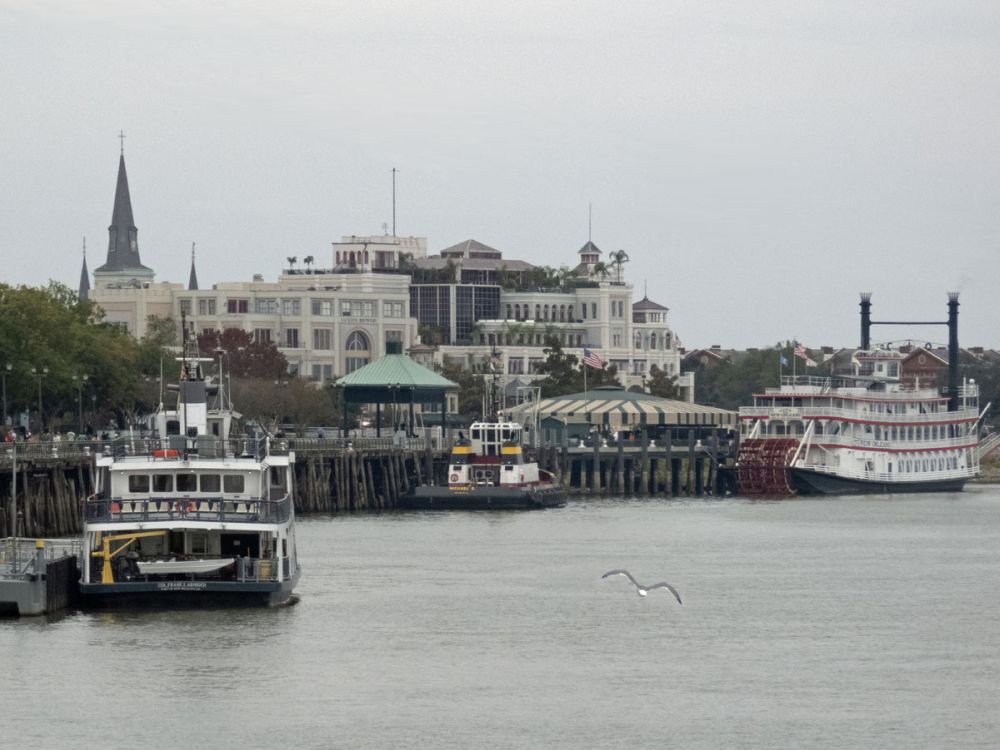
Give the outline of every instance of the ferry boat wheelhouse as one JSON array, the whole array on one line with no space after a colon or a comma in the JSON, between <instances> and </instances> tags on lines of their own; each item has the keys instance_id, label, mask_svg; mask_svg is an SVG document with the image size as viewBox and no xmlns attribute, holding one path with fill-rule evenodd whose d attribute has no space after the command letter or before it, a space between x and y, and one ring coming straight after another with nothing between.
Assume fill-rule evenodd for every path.
<instances>
[{"instance_id":1,"label":"ferry boat wheelhouse","mask_svg":"<svg viewBox=\"0 0 1000 750\"><path fill-rule=\"evenodd\" d=\"M205 382L198 357L183 357L177 411L160 411L156 420L161 438L117 441L97 456L96 492L84 502L82 601L85 607L162 607L278 605L288 602L301 573L297 556L292 489L293 453L275 451L269 437L229 439L232 413L225 409L209 411L206 396L218 387Z\"/></svg>"},{"instance_id":2,"label":"ferry boat wheelhouse","mask_svg":"<svg viewBox=\"0 0 1000 750\"><path fill-rule=\"evenodd\" d=\"M904 355L896 349L876 348L857 352L853 358L853 374L843 378L785 377L780 386L754 395L754 406L740 408L741 444L737 466L738 487L741 494L821 494L956 491L979 473L978 444L979 411L977 385L969 383L957 388L957 405L935 388L908 387L901 380L901 366Z\"/></svg>"}]
</instances>

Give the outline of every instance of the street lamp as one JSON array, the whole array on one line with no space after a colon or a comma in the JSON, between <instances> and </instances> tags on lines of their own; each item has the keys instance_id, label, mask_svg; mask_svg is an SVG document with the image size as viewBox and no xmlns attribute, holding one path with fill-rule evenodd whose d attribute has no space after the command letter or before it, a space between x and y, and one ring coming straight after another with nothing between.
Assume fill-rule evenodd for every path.
<instances>
[{"instance_id":1,"label":"street lamp","mask_svg":"<svg viewBox=\"0 0 1000 750\"><path fill-rule=\"evenodd\" d=\"M38 380L38 399L39 425L40 429L44 430L44 418L42 408L42 386L41 388L42 379L47 376L49 371L48 367L42 367L40 371L37 367L32 367L31 369L32 375Z\"/></svg>"},{"instance_id":2,"label":"street lamp","mask_svg":"<svg viewBox=\"0 0 1000 750\"><path fill-rule=\"evenodd\" d=\"M8 422L8 410L6 384L6 379L12 370L12 366L10 363L6 363L4 367L0 371L0 377L2 377L3 419L3 425L6 426Z\"/></svg>"},{"instance_id":3,"label":"street lamp","mask_svg":"<svg viewBox=\"0 0 1000 750\"><path fill-rule=\"evenodd\" d=\"M78 390L78 435L82 435L84 430L82 412L82 388L88 379L88 375L84 374L80 376L74 375L73 374L72 379Z\"/></svg>"}]
</instances>

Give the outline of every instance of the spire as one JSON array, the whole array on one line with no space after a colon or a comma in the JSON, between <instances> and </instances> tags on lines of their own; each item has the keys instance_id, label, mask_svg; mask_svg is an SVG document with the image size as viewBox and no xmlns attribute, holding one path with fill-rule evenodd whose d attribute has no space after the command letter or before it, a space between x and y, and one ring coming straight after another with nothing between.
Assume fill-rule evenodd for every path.
<instances>
[{"instance_id":1,"label":"spire","mask_svg":"<svg viewBox=\"0 0 1000 750\"><path fill-rule=\"evenodd\" d=\"M90 284L86 258L86 236L83 239L83 261L78 296L81 299L89 299Z\"/></svg>"},{"instance_id":2,"label":"spire","mask_svg":"<svg viewBox=\"0 0 1000 750\"><path fill-rule=\"evenodd\" d=\"M102 272L118 272L136 270L151 273L151 270L141 264L137 241L137 229L134 222L130 198L129 188L123 152L120 156L112 219L109 229L109 243L106 263L95 271Z\"/></svg>"},{"instance_id":3,"label":"spire","mask_svg":"<svg viewBox=\"0 0 1000 750\"><path fill-rule=\"evenodd\" d=\"M188 290L199 290L195 266L195 243L192 241L191 263L191 267L189 279Z\"/></svg>"}]
</instances>

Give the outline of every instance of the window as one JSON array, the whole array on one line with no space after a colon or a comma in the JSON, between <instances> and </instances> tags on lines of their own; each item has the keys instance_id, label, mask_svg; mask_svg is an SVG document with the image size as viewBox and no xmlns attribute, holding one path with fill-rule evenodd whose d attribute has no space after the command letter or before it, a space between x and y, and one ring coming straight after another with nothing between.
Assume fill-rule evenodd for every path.
<instances>
[{"instance_id":1,"label":"window","mask_svg":"<svg viewBox=\"0 0 1000 750\"><path fill-rule=\"evenodd\" d=\"M318 350L328 350L332 349L332 331L329 329L322 328L313 330L313 349Z\"/></svg>"},{"instance_id":2,"label":"window","mask_svg":"<svg viewBox=\"0 0 1000 750\"><path fill-rule=\"evenodd\" d=\"M282 314L289 316L297 316L301 315L301 300L297 299L282 299Z\"/></svg>"},{"instance_id":3,"label":"window","mask_svg":"<svg viewBox=\"0 0 1000 750\"><path fill-rule=\"evenodd\" d=\"M254 342L260 344L267 344L271 342L271 330L264 328L254 328Z\"/></svg>"},{"instance_id":4,"label":"window","mask_svg":"<svg viewBox=\"0 0 1000 750\"><path fill-rule=\"evenodd\" d=\"M129 492L138 493L149 493L149 475L130 475L128 479L128 486Z\"/></svg>"},{"instance_id":5,"label":"window","mask_svg":"<svg viewBox=\"0 0 1000 750\"><path fill-rule=\"evenodd\" d=\"M179 299L180 312L186 315L191 315L192 311L192 299Z\"/></svg>"},{"instance_id":6,"label":"window","mask_svg":"<svg viewBox=\"0 0 1000 750\"><path fill-rule=\"evenodd\" d=\"M404 302L383 302L383 316L393 318L404 318Z\"/></svg>"},{"instance_id":7,"label":"window","mask_svg":"<svg viewBox=\"0 0 1000 750\"><path fill-rule=\"evenodd\" d=\"M202 493L215 493L220 491L221 487L221 476L216 474L206 474L200 476L200 488Z\"/></svg>"},{"instance_id":8,"label":"window","mask_svg":"<svg viewBox=\"0 0 1000 750\"><path fill-rule=\"evenodd\" d=\"M311 311L314 316L323 316L328 317L333 316L333 301L329 300L321 300L313 299L311 302Z\"/></svg>"},{"instance_id":9,"label":"window","mask_svg":"<svg viewBox=\"0 0 1000 750\"><path fill-rule=\"evenodd\" d=\"M362 331L354 331L348 336L345 347L348 351L368 351L370 348L369 342L367 337Z\"/></svg>"},{"instance_id":10,"label":"window","mask_svg":"<svg viewBox=\"0 0 1000 750\"><path fill-rule=\"evenodd\" d=\"M197 492L197 475L192 473L190 474L178 474L176 477L176 488L178 492Z\"/></svg>"},{"instance_id":11,"label":"window","mask_svg":"<svg viewBox=\"0 0 1000 750\"><path fill-rule=\"evenodd\" d=\"M590 316L594 319L597 319L597 304L598 303L594 302L591 305L592 315Z\"/></svg>"},{"instance_id":12,"label":"window","mask_svg":"<svg viewBox=\"0 0 1000 750\"><path fill-rule=\"evenodd\" d=\"M223 486L224 492L231 493L244 493L244 476L237 474L227 474L223 476Z\"/></svg>"},{"instance_id":13,"label":"window","mask_svg":"<svg viewBox=\"0 0 1000 750\"><path fill-rule=\"evenodd\" d=\"M312 364L312 380L321 382L325 382L333 378L333 365Z\"/></svg>"},{"instance_id":14,"label":"window","mask_svg":"<svg viewBox=\"0 0 1000 750\"><path fill-rule=\"evenodd\" d=\"M216 299L198 299L198 311L199 315L216 315Z\"/></svg>"},{"instance_id":15,"label":"window","mask_svg":"<svg viewBox=\"0 0 1000 750\"><path fill-rule=\"evenodd\" d=\"M227 301L227 313L232 314L248 313L249 309L249 303L248 299L230 298Z\"/></svg>"},{"instance_id":16,"label":"window","mask_svg":"<svg viewBox=\"0 0 1000 750\"><path fill-rule=\"evenodd\" d=\"M278 313L278 303L277 299L271 298L259 298L255 300L255 313L272 315Z\"/></svg>"},{"instance_id":17,"label":"window","mask_svg":"<svg viewBox=\"0 0 1000 750\"><path fill-rule=\"evenodd\" d=\"M341 315L345 317L374 317L375 313L375 303L372 301L341 301Z\"/></svg>"},{"instance_id":18,"label":"window","mask_svg":"<svg viewBox=\"0 0 1000 750\"><path fill-rule=\"evenodd\" d=\"M173 492L173 474L153 474L153 492Z\"/></svg>"},{"instance_id":19,"label":"window","mask_svg":"<svg viewBox=\"0 0 1000 750\"><path fill-rule=\"evenodd\" d=\"M299 348L299 330L296 328L289 328L285 330L285 348Z\"/></svg>"}]
</instances>

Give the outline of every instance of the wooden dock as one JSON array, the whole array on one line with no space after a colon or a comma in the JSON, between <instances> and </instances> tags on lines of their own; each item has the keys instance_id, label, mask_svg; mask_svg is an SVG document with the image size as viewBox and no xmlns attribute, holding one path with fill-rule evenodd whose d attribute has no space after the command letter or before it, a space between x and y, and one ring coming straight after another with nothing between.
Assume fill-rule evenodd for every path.
<instances>
[{"instance_id":1,"label":"wooden dock","mask_svg":"<svg viewBox=\"0 0 1000 750\"><path fill-rule=\"evenodd\" d=\"M541 446L527 449L528 460L537 460L541 468L557 476L570 493L610 496L676 497L726 494L732 491L732 445L727 434L713 432L697 437L694 431L677 431L659 439L568 441L558 446L550 435L541 435ZM295 451L295 500L298 513L334 513L379 512L396 508L400 499L415 485L446 482L451 440L434 441L422 438L293 438L274 441L271 448L277 452ZM94 454L104 449L103 443L79 441L19 444L17 450L18 535L31 538L70 536L81 532L80 500L94 491ZM0 537L13 536L12 501L13 480L11 451L0 449Z\"/></svg>"}]
</instances>

